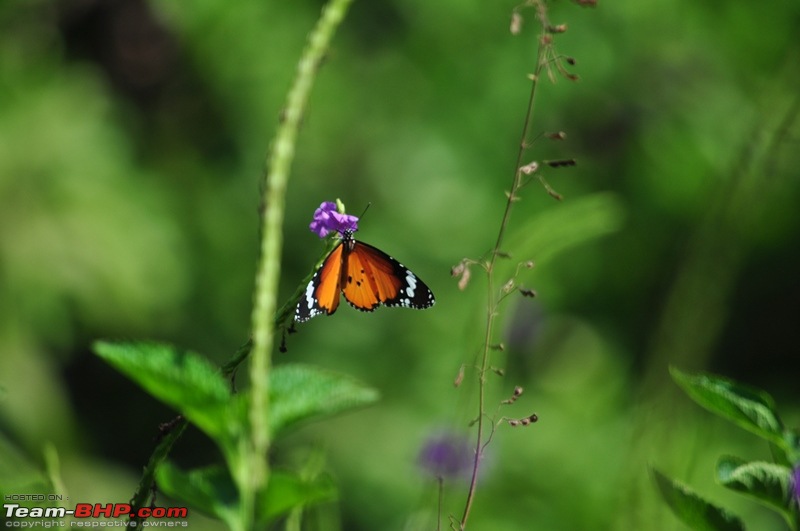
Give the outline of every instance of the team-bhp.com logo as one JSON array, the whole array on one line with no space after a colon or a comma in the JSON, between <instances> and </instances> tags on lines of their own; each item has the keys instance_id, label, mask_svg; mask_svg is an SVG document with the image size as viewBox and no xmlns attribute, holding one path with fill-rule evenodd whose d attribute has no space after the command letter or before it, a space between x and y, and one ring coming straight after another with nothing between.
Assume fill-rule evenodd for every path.
<instances>
[{"instance_id":1,"label":"team-bhp.com logo","mask_svg":"<svg viewBox=\"0 0 800 531\"><path fill-rule=\"evenodd\" d=\"M44 527L124 527L137 525L137 521L143 521L143 526L154 527L187 527L188 511L186 507L144 507L135 509L129 504L124 503L114 504L110 503L104 504L77 503L73 510L62 507L46 507L42 506L24 507L17 503L3 503L3 514L6 527L23 528ZM71 517L70 522L64 521L66 517ZM117 519L115 520L99 520L101 519Z\"/></svg>"}]
</instances>

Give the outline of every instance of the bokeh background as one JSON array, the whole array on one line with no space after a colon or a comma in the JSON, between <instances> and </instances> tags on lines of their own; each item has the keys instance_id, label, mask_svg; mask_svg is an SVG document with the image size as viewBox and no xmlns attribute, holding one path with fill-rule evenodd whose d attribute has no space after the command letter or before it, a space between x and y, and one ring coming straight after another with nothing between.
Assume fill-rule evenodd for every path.
<instances>
[{"instance_id":1,"label":"bokeh background","mask_svg":"<svg viewBox=\"0 0 800 531\"><path fill-rule=\"evenodd\" d=\"M683 529L658 498L648 465L691 484L708 499L742 514L751 529L784 529L781 519L755 503L724 491L713 482L714 461L722 453L769 460L767 446L696 407L670 383L667 366L716 372L771 391L788 426L800 425L800 274L800 126L798 118L800 4L793 0L750 2L601 0L594 9L563 1L550 4L550 21L569 25L556 41L557 51L575 58L580 81L543 81L536 102L533 132L565 131L565 141L536 140L525 160L576 158L578 166L544 173L564 200L557 203L535 182L523 190L509 223L502 283L523 259L537 262L517 279L539 293L535 300L512 297L502 307L498 337L507 347L491 360L506 375L489 377L489 413L522 417L536 411L540 421L526 428L500 427L488 448L472 519L473 529ZM95 338L169 341L222 362L247 339L258 241L259 195L266 152L308 31L319 14L322 1L4 0L0 5L0 481L4 494L34 492L50 473L75 502L128 501L161 423L175 415L90 353ZM274 363L303 361L350 374L379 389L383 400L374 407L298 430L275 444L275 465L297 468L319 457L340 486L340 500L316 509L309 521L322 529L435 529L437 483L419 462L420 451L436 439L469 435L467 423L477 415L474 365L485 318L485 281L477 269L465 292L450 277L450 267L465 257L479 258L494 244L511 178L535 60L537 28L533 11L524 9L521 35L508 31L514 2L363 0L354 3L319 74L300 137L288 195L281 291L285 301L309 271L323 246L306 228L319 202L341 198L354 215L371 203L357 235L412 267L436 292L437 305L422 313L390 308L366 315L344 306L335 316L303 324ZM171 458L185 468L220 460L216 449L201 434L189 430ZM467 482L458 477L446 480L443 519L462 512ZM514 406L495 407L517 384L526 389ZM218 523L193 515L195 529L221 529ZM465 382L456 390L452 382L464 364Z\"/></svg>"}]
</instances>

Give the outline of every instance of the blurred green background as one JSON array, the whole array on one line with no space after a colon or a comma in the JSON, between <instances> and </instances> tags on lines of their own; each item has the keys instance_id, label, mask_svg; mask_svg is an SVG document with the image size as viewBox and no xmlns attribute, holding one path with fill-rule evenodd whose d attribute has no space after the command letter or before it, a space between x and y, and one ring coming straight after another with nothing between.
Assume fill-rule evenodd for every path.
<instances>
[{"instance_id":1,"label":"blurred green background","mask_svg":"<svg viewBox=\"0 0 800 531\"><path fill-rule=\"evenodd\" d=\"M502 284L522 259L537 262L518 279L539 293L535 301L514 297L503 306L499 338L508 347L492 359L507 374L489 379L490 412L520 384L526 393L499 415L540 417L528 428L501 427L488 449L470 527L477 529L683 529L660 501L647 472L649 464L695 486L706 498L739 512L752 529L784 529L778 516L713 484L714 460L722 453L769 460L767 447L691 404L670 382L666 366L717 372L772 392L789 427L800 425L800 303L800 127L797 116L800 81L800 4L794 2L601 1L594 10L564 1L551 4L550 20L570 28L556 39L557 50L576 59L577 84L562 78L540 85L533 132L566 131L566 141L537 140L525 160L576 158L578 166L544 173L565 200L557 203L536 183L526 188L512 215L505 248L514 258L503 267ZM57 454L64 488L73 502L127 502L154 444L158 424L175 415L91 354L93 339L152 339L176 343L222 362L247 339L258 239L260 181L265 155L307 34L319 14L322 1L6 0L0 4L0 448L0 491L32 493L45 475L45 453ZM274 447L275 465L299 468L320 451L341 488L340 501L312 514L322 529L434 529L436 481L417 464L422 446L441 434L465 434L476 413L475 363L485 314L485 280L476 272L466 291L459 291L449 269L465 257L478 258L493 245L511 178L535 59L537 29L533 12L525 9L522 34L508 32L514 2L363 0L354 3L319 74L300 136L288 197L281 290L284 301L307 274L323 247L307 227L318 204L340 197L354 215L372 203L357 235L412 267L437 295L437 306L421 313L388 308L366 315L344 306L335 316L304 323L274 363L307 362L351 374L382 391L379 406L297 430ZM173 451L173 460L185 468L220 460L214 445L191 429ZM444 515L461 515L467 482L457 479L445 483ZM193 515L196 529L220 529L217 523ZM460 365L467 365L464 385L453 388Z\"/></svg>"}]
</instances>

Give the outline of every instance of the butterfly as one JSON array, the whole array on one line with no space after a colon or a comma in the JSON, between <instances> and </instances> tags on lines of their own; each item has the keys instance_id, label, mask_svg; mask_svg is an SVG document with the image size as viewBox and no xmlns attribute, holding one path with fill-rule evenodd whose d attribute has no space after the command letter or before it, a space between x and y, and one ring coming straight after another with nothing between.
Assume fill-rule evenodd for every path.
<instances>
[{"instance_id":1,"label":"butterfly","mask_svg":"<svg viewBox=\"0 0 800 531\"><path fill-rule=\"evenodd\" d=\"M330 315L336 311L339 305L339 293L343 294L346 301L355 308L362 311L372 311L380 305L424 309L433 306L435 299L431 289L411 271L396 260L382 251L370 245L353 239L353 230L344 230L341 240L325 259L308 284L295 312L296 321L303 322L323 313Z\"/></svg>"}]
</instances>

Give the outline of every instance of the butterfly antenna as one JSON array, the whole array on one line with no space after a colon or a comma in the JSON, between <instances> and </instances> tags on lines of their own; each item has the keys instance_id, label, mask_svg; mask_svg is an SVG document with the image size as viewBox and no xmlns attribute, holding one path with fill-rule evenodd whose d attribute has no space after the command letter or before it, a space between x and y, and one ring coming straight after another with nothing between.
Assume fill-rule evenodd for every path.
<instances>
[{"instance_id":1,"label":"butterfly antenna","mask_svg":"<svg viewBox=\"0 0 800 531\"><path fill-rule=\"evenodd\" d=\"M364 209L359 217L359 219L363 218L368 209L371 205L371 202L368 202Z\"/></svg>"}]
</instances>

